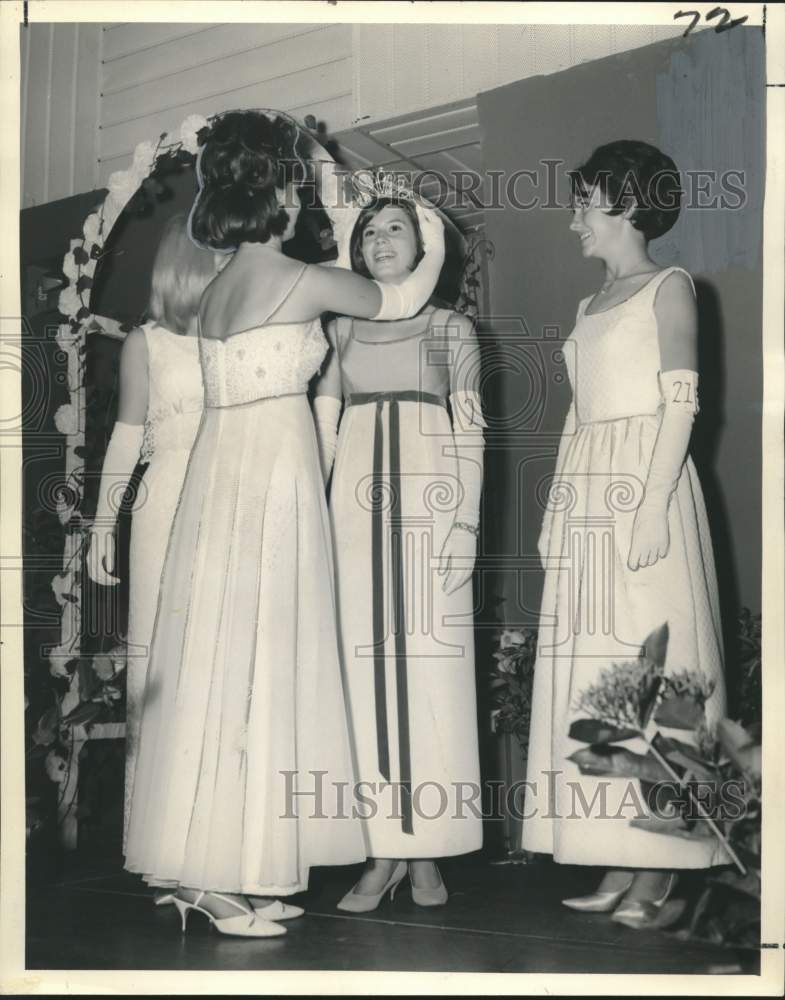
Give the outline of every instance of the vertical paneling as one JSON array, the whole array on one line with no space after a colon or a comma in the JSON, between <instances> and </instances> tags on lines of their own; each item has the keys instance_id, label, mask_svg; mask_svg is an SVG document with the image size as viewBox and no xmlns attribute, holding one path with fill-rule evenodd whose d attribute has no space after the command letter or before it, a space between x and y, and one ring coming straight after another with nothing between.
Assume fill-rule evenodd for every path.
<instances>
[{"instance_id":1,"label":"vertical paneling","mask_svg":"<svg viewBox=\"0 0 785 1000\"><path fill-rule=\"evenodd\" d=\"M102 30L98 24L82 23L78 26L78 42L74 126L75 141L74 150L74 194L93 190L98 184L98 156L97 125L99 118L99 96Z\"/></svg>"},{"instance_id":2,"label":"vertical paneling","mask_svg":"<svg viewBox=\"0 0 785 1000\"><path fill-rule=\"evenodd\" d=\"M23 123L23 144L25 151L25 171L22 187L23 206L41 204L47 200L48 188L50 74L50 56L53 28L51 24L31 24L27 29L29 33L29 55L27 63L27 87L26 114Z\"/></svg>"},{"instance_id":3,"label":"vertical paneling","mask_svg":"<svg viewBox=\"0 0 785 1000\"><path fill-rule=\"evenodd\" d=\"M53 47L52 54L50 115L50 152L48 166L48 178L47 201L58 200L73 193L74 117L74 108L77 56L77 24L57 24L53 30Z\"/></svg>"},{"instance_id":4,"label":"vertical paneling","mask_svg":"<svg viewBox=\"0 0 785 1000\"><path fill-rule=\"evenodd\" d=\"M100 27L93 24L63 24L32 23L21 30L22 76L21 96L22 206L28 207L92 190L96 184L98 103L100 48Z\"/></svg>"}]
</instances>

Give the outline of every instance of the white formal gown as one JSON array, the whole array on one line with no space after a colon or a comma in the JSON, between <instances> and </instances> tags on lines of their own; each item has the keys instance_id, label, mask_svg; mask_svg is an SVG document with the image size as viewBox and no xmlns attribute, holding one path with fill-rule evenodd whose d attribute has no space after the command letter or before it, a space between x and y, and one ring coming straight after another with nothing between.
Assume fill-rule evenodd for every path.
<instances>
[{"instance_id":1,"label":"white formal gown","mask_svg":"<svg viewBox=\"0 0 785 1000\"><path fill-rule=\"evenodd\" d=\"M326 343L318 321L306 323L269 324L216 339L200 338L205 394L205 413L191 455L168 547L144 697L126 854L126 868L158 880L226 892L285 895L306 889L311 866L360 862L366 858L359 822L341 801L354 779L338 653L329 525L313 421L305 390L325 355Z\"/></svg>"}]
</instances>

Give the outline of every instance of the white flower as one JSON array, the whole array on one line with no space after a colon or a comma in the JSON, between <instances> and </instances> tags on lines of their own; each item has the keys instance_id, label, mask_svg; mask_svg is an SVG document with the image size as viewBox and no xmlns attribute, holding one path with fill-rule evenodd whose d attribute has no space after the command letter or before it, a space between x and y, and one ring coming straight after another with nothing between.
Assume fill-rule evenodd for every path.
<instances>
[{"instance_id":1,"label":"white flower","mask_svg":"<svg viewBox=\"0 0 785 1000\"><path fill-rule=\"evenodd\" d=\"M75 507L74 503L68 503L62 496L58 496L56 503L56 511L60 524L65 525L71 520Z\"/></svg>"},{"instance_id":2,"label":"white flower","mask_svg":"<svg viewBox=\"0 0 785 1000\"><path fill-rule=\"evenodd\" d=\"M98 213L91 213L86 219L83 227L83 231L85 239L88 244L102 244L103 238L100 233L100 228L101 220Z\"/></svg>"},{"instance_id":3,"label":"white flower","mask_svg":"<svg viewBox=\"0 0 785 1000\"><path fill-rule=\"evenodd\" d=\"M126 668L127 662L127 648L123 643L114 647L106 654L111 660L116 675Z\"/></svg>"},{"instance_id":4,"label":"white flower","mask_svg":"<svg viewBox=\"0 0 785 1000\"><path fill-rule=\"evenodd\" d=\"M108 195L120 206L124 207L137 190L138 184L135 174L132 170L130 171L116 171L110 175L107 185L110 194Z\"/></svg>"},{"instance_id":5,"label":"white flower","mask_svg":"<svg viewBox=\"0 0 785 1000\"><path fill-rule=\"evenodd\" d=\"M71 283L60 294L58 301L58 309L64 315L70 318L75 318L78 312L82 307L82 302L80 297L76 290L75 284Z\"/></svg>"},{"instance_id":6,"label":"white flower","mask_svg":"<svg viewBox=\"0 0 785 1000\"><path fill-rule=\"evenodd\" d=\"M82 240L76 239L70 241L69 251L65 256L62 267L63 272L72 284L75 284L78 279L80 272L79 266L77 265L72 252L77 248L82 246Z\"/></svg>"},{"instance_id":7,"label":"white flower","mask_svg":"<svg viewBox=\"0 0 785 1000\"><path fill-rule=\"evenodd\" d=\"M55 338L55 342L60 350L67 354L75 349L78 338L71 330L70 326L63 324L58 327L58 331Z\"/></svg>"},{"instance_id":8,"label":"white flower","mask_svg":"<svg viewBox=\"0 0 785 1000\"><path fill-rule=\"evenodd\" d=\"M97 676L101 680L106 681L112 679L115 674L115 669L112 660L109 655L103 653L94 656L92 660L92 667Z\"/></svg>"},{"instance_id":9,"label":"white flower","mask_svg":"<svg viewBox=\"0 0 785 1000\"><path fill-rule=\"evenodd\" d=\"M58 605L62 607L66 605L66 595L70 595L72 591L74 582L72 570L68 570L65 574L59 574L55 576L51 583L51 587Z\"/></svg>"},{"instance_id":10,"label":"white flower","mask_svg":"<svg viewBox=\"0 0 785 1000\"><path fill-rule=\"evenodd\" d=\"M180 138L184 148L187 152L195 154L198 152L197 133L203 128L208 126L207 119L202 116L197 114L193 114L188 116L182 124L180 128Z\"/></svg>"},{"instance_id":11,"label":"white flower","mask_svg":"<svg viewBox=\"0 0 785 1000\"><path fill-rule=\"evenodd\" d=\"M513 645L525 645L525 637L520 630L514 630L504 629L500 639L500 648L505 649Z\"/></svg>"},{"instance_id":12,"label":"white flower","mask_svg":"<svg viewBox=\"0 0 785 1000\"><path fill-rule=\"evenodd\" d=\"M54 416L54 420L56 428L61 434L68 436L78 433L79 427L78 412L75 406L69 403L60 406Z\"/></svg>"},{"instance_id":13,"label":"white flower","mask_svg":"<svg viewBox=\"0 0 785 1000\"><path fill-rule=\"evenodd\" d=\"M145 174L149 173L155 159L156 151L156 145L150 141L145 141L136 145L132 169L134 173L138 175L141 173Z\"/></svg>"},{"instance_id":14,"label":"white flower","mask_svg":"<svg viewBox=\"0 0 785 1000\"><path fill-rule=\"evenodd\" d=\"M66 645L62 644L52 648L49 652L47 657L50 665L49 672L52 677L71 677L66 668L68 663L76 658L76 653Z\"/></svg>"},{"instance_id":15,"label":"white flower","mask_svg":"<svg viewBox=\"0 0 785 1000\"><path fill-rule=\"evenodd\" d=\"M48 777L54 782L58 784L64 784L67 779L67 763L64 757L56 750L51 750L47 755L45 759L45 769Z\"/></svg>"}]
</instances>

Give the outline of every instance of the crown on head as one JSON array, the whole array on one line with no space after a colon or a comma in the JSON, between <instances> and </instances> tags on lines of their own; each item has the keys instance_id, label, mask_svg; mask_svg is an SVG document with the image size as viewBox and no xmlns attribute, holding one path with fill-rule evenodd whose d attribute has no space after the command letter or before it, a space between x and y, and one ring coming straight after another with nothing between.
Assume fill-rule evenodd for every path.
<instances>
[{"instance_id":1,"label":"crown on head","mask_svg":"<svg viewBox=\"0 0 785 1000\"><path fill-rule=\"evenodd\" d=\"M365 208L380 198L389 198L400 199L415 202L415 197L410 180L406 175L387 172L382 167L375 171L369 170L362 170L354 172L352 176L353 199L356 205Z\"/></svg>"}]
</instances>

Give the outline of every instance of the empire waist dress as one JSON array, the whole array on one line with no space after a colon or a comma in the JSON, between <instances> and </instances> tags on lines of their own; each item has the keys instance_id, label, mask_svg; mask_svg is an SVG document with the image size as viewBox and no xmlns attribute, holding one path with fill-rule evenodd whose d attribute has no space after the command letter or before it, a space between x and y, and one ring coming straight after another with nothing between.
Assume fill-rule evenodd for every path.
<instances>
[{"instance_id":1,"label":"empire waist dress","mask_svg":"<svg viewBox=\"0 0 785 1000\"><path fill-rule=\"evenodd\" d=\"M670 548L654 565L631 572L627 565L636 510L641 500L662 415L663 402L658 379L661 362L654 304L658 287L675 268L662 270L628 300L597 314L586 314L589 297L581 301L574 329L564 347L573 394L539 542L545 573L534 681L523 842L527 850L549 853L560 863L649 868L701 868L729 861L714 838L694 841L632 828L630 820L640 814L641 796L635 797L636 780L586 776L567 757L585 745L568 737L571 722L585 715L575 705L580 696L610 665L635 659L647 635L667 621L670 632L665 671L700 670L715 688L705 707L710 727L723 715L725 700L721 630L714 560L704 499L693 461L687 456L668 509ZM643 740L630 740L623 745L638 754L647 750ZM688 740L686 730L668 733Z\"/></svg>"},{"instance_id":2,"label":"empire waist dress","mask_svg":"<svg viewBox=\"0 0 785 1000\"><path fill-rule=\"evenodd\" d=\"M311 866L355 863L365 860L360 824L343 805L344 790L354 782L338 653L330 533L314 427L305 389L327 350L319 322L267 325L200 342L206 408L189 463L168 546L145 690L127 844L126 868L150 877L217 891L285 895L305 889Z\"/></svg>"},{"instance_id":3,"label":"empire waist dress","mask_svg":"<svg viewBox=\"0 0 785 1000\"><path fill-rule=\"evenodd\" d=\"M453 523L461 489L452 426L447 406L461 347L449 336L449 313L439 311L415 335L395 337L395 324L380 324L379 340L361 336L350 319L338 321L337 344L345 409L340 426L330 499L336 556L340 635L358 783L358 809L363 817L367 851L370 857L429 858L467 853L481 847L472 582L447 595L437 571L440 551Z\"/></svg>"}]
</instances>

